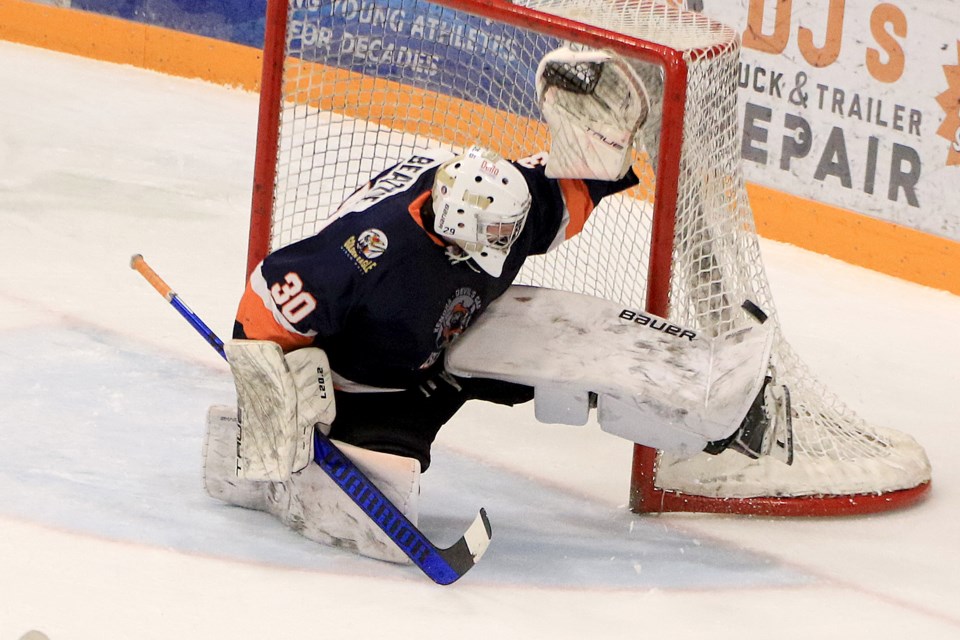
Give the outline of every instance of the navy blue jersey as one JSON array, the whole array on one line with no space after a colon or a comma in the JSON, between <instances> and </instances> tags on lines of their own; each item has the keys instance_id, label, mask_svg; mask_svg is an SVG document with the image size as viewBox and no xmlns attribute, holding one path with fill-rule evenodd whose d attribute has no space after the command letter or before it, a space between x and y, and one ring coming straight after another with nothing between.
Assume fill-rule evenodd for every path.
<instances>
[{"instance_id":1,"label":"navy blue jersey","mask_svg":"<svg viewBox=\"0 0 960 640\"><path fill-rule=\"evenodd\" d=\"M600 198L638 183L632 172L619 182L547 179L540 156L514 163L524 176L532 196L532 206L522 233L511 248L500 277L489 276L436 234L428 221L430 193L437 168L454 155L446 151L433 150L417 153L380 174L344 201L332 222L315 235L274 251L253 271L238 312L235 337L278 341L285 350L317 345L326 351L340 388L408 389L418 384L436 367L447 345L511 285L527 256L546 252L559 241L578 232Z\"/></svg>"}]
</instances>

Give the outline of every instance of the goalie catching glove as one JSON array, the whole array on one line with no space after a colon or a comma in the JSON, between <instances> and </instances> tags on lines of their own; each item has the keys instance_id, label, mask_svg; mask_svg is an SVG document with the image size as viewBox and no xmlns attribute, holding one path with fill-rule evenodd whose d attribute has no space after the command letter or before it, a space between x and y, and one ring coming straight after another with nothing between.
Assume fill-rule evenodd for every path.
<instances>
[{"instance_id":1,"label":"goalie catching glove","mask_svg":"<svg viewBox=\"0 0 960 640\"><path fill-rule=\"evenodd\" d=\"M632 164L633 139L646 120L649 110L649 97L643 82L629 63L621 57L601 50L575 51L566 46L545 55L537 70L536 86L539 104L552 138L546 176L553 178L598 179L612 181L623 177Z\"/></svg>"}]
</instances>

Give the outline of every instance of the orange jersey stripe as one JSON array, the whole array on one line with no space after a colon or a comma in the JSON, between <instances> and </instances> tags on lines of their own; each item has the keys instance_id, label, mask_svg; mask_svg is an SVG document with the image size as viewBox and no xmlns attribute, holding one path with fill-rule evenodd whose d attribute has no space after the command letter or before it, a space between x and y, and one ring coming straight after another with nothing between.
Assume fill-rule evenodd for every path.
<instances>
[{"instance_id":1,"label":"orange jersey stripe","mask_svg":"<svg viewBox=\"0 0 960 640\"><path fill-rule=\"evenodd\" d=\"M445 243L430 230L426 229L423 222L421 214L422 208L427 199L431 196L431 192L427 191L420 195L409 205L408 210L411 216L414 220L427 234L433 242L439 246L446 246Z\"/></svg>"},{"instance_id":2,"label":"orange jersey stripe","mask_svg":"<svg viewBox=\"0 0 960 640\"><path fill-rule=\"evenodd\" d=\"M585 182L579 179L560 179L559 184L569 216L569 221L566 228L565 235L566 239L571 238L581 232L588 218L594 209L594 205Z\"/></svg>"},{"instance_id":3,"label":"orange jersey stripe","mask_svg":"<svg viewBox=\"0 0 960 640\"><path fill-rule=\"evenodd\" d=\"M253 340L266 340L278 343L285 352L308 346L313 342L313 337L292 332L279 323L266 303L254 289L249 281L241 299L237 314L237 320L242 326L247 338ZM259 272L255 271L254 276Z\"/></svg>"}]
</instances>

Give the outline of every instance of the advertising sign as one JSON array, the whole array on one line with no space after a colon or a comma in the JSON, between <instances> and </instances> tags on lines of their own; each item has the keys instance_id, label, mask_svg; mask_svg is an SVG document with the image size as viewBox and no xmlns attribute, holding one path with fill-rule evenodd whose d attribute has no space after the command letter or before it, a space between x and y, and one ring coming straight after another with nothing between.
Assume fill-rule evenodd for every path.
<instances>
[{"instance_id":1,"label":"advertising sign","mask_svg":"<svg viewBox=\"0 0 960 640\"><path fill-rule=\"evenodd\" d=\"M703 0L703 13L740 30L743 48L739 79L744 164L748 181L952 239L960 240L960 38L960 0L878 2L874 0Z\"/></svg>"},{"instance_id":2,"label":"advertising sign","mask_svg":"<svg viewBox=\"0 0 960 640\"><path fill-rule=\"evenodd\" d=\"M490 78L510 77L516 82L509 110L522 117L540 117L535 101L521 97L534 95L535 70L541 56L559 45L559 40L537 36L525 30L444 7L413 0L289 0L288 48L291 55L352 71L364 72L490 106L502 106L503 96L490 95ZM255 47L263 47L266 0L56 0L76 8Z\"/></svg>"},{"instance_id":3,"label":"advertising sign","mask_svg":"<svg viewBox=\"0 0 960 640\"><path fill-rule=\"evenodd\" d=\"M538 117L535 101L521 98L534 95L535 68L543 54L559 45L559 40L545 38L516 27L435 5L411 0L292 0L288 47L291 54L309 59L319 57L326 64L353 71L370 73L455 97L493 106L502 106L503 96L491 95L491 79L513 78L515 84L510 110L520 116Z\"/></svg>"},{"instance_id":4,"label":"advertising sign","mask_svg":"<svg viewBox=\"0 0 960 640\"><path fill-rule=\"evenodd\" d=\"M262 47L265 23L266 0L52 0L55 4L130 20L255 47Z\"/></svg>"}]
</instances>

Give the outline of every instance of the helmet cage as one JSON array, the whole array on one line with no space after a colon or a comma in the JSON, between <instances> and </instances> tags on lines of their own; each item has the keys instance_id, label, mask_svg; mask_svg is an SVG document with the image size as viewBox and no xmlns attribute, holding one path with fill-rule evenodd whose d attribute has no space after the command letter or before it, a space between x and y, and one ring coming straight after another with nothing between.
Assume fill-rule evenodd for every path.
<instances>
[{"instance_id":1,"label":"helmet cage","mask_svg":"<svg viewBox=\"0 0 960 640\"><path fill-rule=\"evenodd\" d=\"M520 212L510 215L490 213L481 210L476 216L476 233L477 243L487 247L508 252L522 231L526 221L528 208Z\"/></svg>"}]
</instances>

